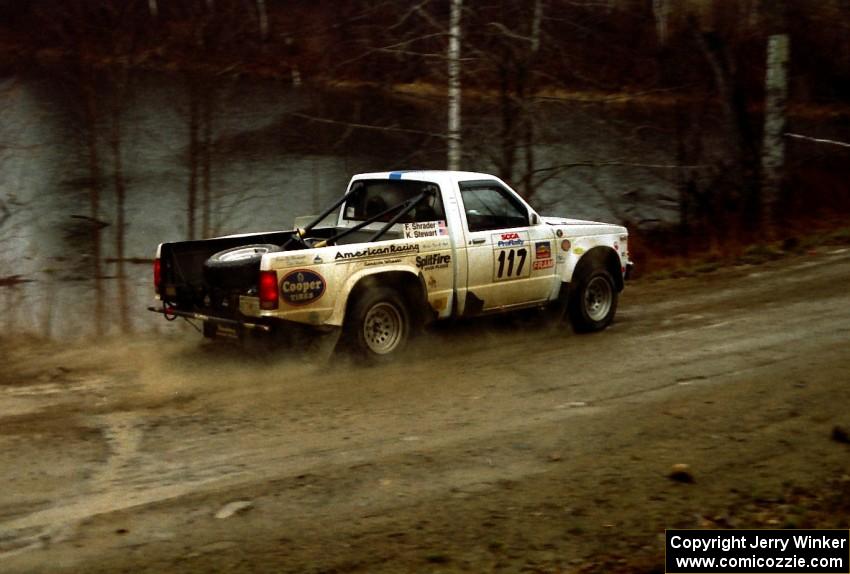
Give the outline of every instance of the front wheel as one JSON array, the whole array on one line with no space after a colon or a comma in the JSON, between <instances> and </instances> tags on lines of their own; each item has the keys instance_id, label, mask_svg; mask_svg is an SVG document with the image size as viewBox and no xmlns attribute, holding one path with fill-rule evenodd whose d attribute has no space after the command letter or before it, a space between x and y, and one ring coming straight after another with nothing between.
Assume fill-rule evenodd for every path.
<instances>
[{"instance_id":1,"label":"front wheel","mask_svg":"<svg viewBox=\"0 0 850 574\"><path fill-rule=\"evenodd\" d=\"M618 294L610 273L601 268L596 268L579 278L570 294L569 301L569 316L574 329L578 332L590 332L599 331L605 328L613 321L616 311L618 300Z\"/></svg>"},{"instance_id":2,"label":"front wheel","mask_svg":"<svg viewBox=\"0 0 850 574\"><path fill-rule=\"evenodd\" d=\"M345 333L348 346L358 358L373 362L386 360L398 355L406 346L411 334L411 316L404 299L396 290L385 287L374 287L365 291L353 305L346 322Z\"/></svg>"}]
</instances>

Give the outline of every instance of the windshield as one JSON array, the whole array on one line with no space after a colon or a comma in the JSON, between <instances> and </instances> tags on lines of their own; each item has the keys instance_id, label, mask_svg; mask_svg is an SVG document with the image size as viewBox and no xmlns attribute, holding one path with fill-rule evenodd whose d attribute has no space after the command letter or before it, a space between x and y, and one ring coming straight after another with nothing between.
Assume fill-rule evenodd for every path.
<instances>
[{"instance_id":1,"label":"windshield","mask_svg":"<svg viewBox=\"0 0 850 574\"><path fill-rule=\"evenodd\" d=\"M353 183L351 195L346 202L343 213L345 219L355 221L366 221L391 207L399 205L405 201L414 198L425 190L434 192L425 197L412 211L401 218L398 223L434 221L446 220L438 185L434 183L409 180L381 180L359 180ZM382 216L377 221L387 222L400 211L395 210Z\"/></svg>"}]
</instances>

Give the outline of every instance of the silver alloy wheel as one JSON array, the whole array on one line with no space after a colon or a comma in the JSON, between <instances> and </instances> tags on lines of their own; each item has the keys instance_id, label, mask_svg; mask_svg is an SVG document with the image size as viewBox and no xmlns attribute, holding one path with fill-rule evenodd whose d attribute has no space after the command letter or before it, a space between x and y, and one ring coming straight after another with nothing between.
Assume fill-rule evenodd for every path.
<instances>
[{"instance_id":1,"label":"silver alloy wheel","mask_svg":"<svg viewBox=\"0 0 850 574\"><path fill-rule=\"evenodd\" d=\"M595 276L588 284L585 290L584 301L585 310L588 317L594 321L599 321L603 320L611 309L613 298L613 292L611 284L602 276Z\"/></svg>"},{"instance_id":2,"label":"silver alloy wheel","mask_svg":"<svg viewBox=\"0 0 850 574\"><path fill-rule=\"evenodd\" d=\"M380 302L370 308L363 323L363 333L365 341L370 350L379 355L388 354L397 348L402 340L404 327L402 315L395 306L387 302Z\"/></svg>"}]
</instances>

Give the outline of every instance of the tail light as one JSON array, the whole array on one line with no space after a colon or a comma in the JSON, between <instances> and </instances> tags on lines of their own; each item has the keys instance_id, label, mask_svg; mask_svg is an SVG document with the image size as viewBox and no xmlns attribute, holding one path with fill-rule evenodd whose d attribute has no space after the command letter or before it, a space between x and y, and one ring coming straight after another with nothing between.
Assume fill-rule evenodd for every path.
<instances>
[{"instance_id":1,"label":"tail light","mask_svg":"<svg viewBox=\"0 0 850 574\"><path fill-rule=\"evenodd\" d=\"M161 261L158 257L154 261L153 271L155 292L157 295L160 294L161 270Z\"/></svg>"},{"instance_id":2,"label":"tail light","mask_svg":"<svg viewBox=\"0 0 850 574\"><path fill-rule=\"evenodd\" d=\"M279 299L277 281L277 275L276 271L260 271L259 278L259 290L260 308L266 310L278 309Z\"/></svg>"}]
</instances>

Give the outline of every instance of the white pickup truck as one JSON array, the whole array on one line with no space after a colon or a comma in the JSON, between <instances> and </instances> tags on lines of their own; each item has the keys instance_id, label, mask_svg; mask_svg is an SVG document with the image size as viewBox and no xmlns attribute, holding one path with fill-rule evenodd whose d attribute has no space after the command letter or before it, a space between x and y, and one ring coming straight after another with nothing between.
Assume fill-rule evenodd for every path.
<instances>
[{"instance_id":1,"label":"white pickup truck","mask_svg":"<svg viewBox=\"0 0 850 574\"><path fill-rule=\"evenodd\" d=\"M241 336L249 330L273 332L299 324L342 328L343 342L360 357L375 359L397 355L419 327L431 321L504 312L531 307L547 307L560 314L567 313L576 332L604 330L614 318L619 295L631 268L627 229L617 225L540 215L506 184L490 174L449 171L400 171L354 175L344 196L301 229L159 244L154 265L154 284L159 305L148 308L170 319L181 317L203 321L205 336Z\"/></svg>"}]
</instances>

